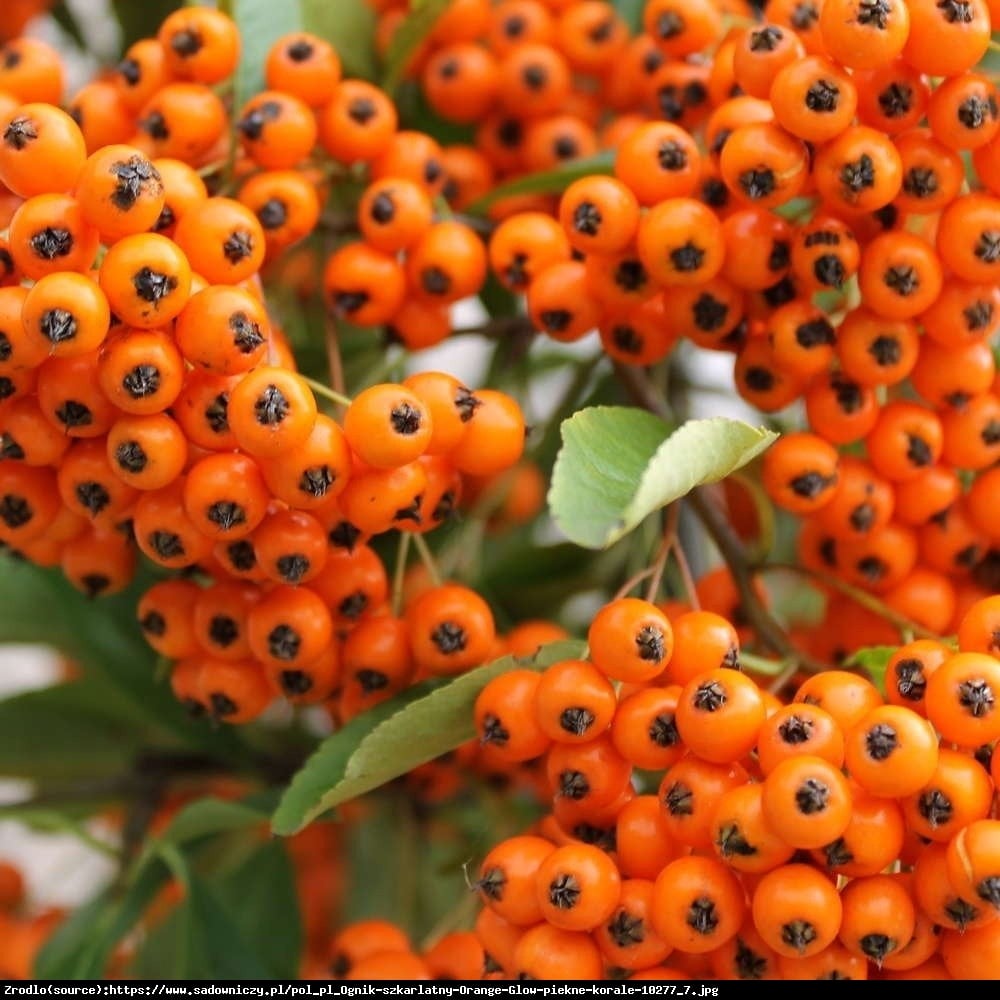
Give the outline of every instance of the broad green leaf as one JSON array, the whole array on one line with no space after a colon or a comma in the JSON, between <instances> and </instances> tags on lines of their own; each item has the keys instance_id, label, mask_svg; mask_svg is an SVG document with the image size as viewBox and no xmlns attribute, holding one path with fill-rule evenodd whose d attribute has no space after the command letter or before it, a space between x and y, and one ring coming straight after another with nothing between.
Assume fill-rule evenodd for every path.
<instances>
[{"instance_id":1,"label":"broad green leaf","mask_svg":"<svg viewBox=\"0 0 1000 1000\"><path fill-rule=\"evenodd\" d=\"M595 174L612 174L614 165L614 151L604 151L591 156L568 161L557 168L525 175L499 185L488 194L469 205L466 210L469 214L482 214L498 201L508 197L535 194L547 194L560 193L575 180Z\"/></svg>"},{"instance_id":2,"label":"broad green leaf","mask_svg":"<svg viewBox=\"0 0 1000 1000\"><path fill-rule=\"evenodd\" d=\"M774 441L777 434L723 417L689 421L671 434L665 422L645 411L625 407L597 407L580 411L562 425L563 446L556 461L548 499L551 513L568 539L587 548L606 548L632 530L650 513L682 497L697 485L718 481L753 459Z\"/></svg>"},{"instance_id":3,"label":"broad green leaf","mask_svg":"<svg viewBox=\"0 0 1000 1000\"><path fill-rule=\"evenodd\" d=\"M346 75L371 80L375 75L374 35L375 15L372 5L366 0L300 0L302 14L303 28L331 43L337 51Z\"/></svg>"},{"instance_id":4,"label":"broad green leaf","mask_svg":"<svg viewBox=\"0 0 1000 1000\"><path fill-rule=\"evenodd\" d=\"M860 648L845 661L845 666L859 668L865 671L878 689L884 696L886 688L886 676L889 660L899 648L895 646L873 646Z\"/></svg>"},{"instance_id":5,"label":"broad green leaf","mask_svg":"<svg viewBox=\"0 0 1000 1000\"><path fill-rule=\"evenodd\" d=\"M412 57L431 31L437 21L449 6L450 0L421 0L420 4L413 3L410 13L393 34L386 57L382 83L383 90L392 95L404 77Z\"/></svg>"},{"instance_id":6,"label":"broad green leaf","mask_svg":"<svg viewBox=\"0 0 1000 1000\"><path fill-rule=\"evenodd\" d=\"M638 33L642 24L643 12L646 0L613 0L614 5L620 15L628 26L630 31L634 34Z\"/></svg>"},{"instance_id":7,"label":"broad green leaf","mask_svg":"<svg viewBox=\"0 0 1000 1000\"><path fill-rule=\"evenodd\" d=\"M580 545L595 549L610 544L616 531L624 527L624 513L635 496L644 471L670 433L668 425L658 417L639 409L622 407L591 407L580 411L560 425L563 444L556 458L548 500L553 516L568 538Z\"/></svg>"},{"instance_id":8,"label":"broad green leaf","mask_svg":"<svg viewBox=\"0 0 1000 1000\"><path fill-rule=\"evenodd\" d=\"M426 762L458 747L475 735L472 711L476 697L489 680L518 667L541 670L557 661L581 655L582 647L580 642L568 641L547 645L532 659L521 661L507 656L447 682L433 681L417 685L361 715L326 740L300 770L286 790L271 822L275 834L292 835L324 812L380 786Z\"/></svg>"},{"instance_id":9,"label":"broad green leaf","mask_svg":"<svg viewBox=\"0 0 1000 1000\"><path fill-rule=\"evenodd\" d=\"M82 680L28 692L0 701L0 775L69 784L87 778L120 774L128 768L130 755L138 750L144 739L143 731L117 712L113 692L101 685Z\"/></svg>"},{"instance_id":10,"label":"broad green leaf","mask_svg":"<svg viewBox=\"0 0 1000 1000\"><path fill-rule=\"evenodd\" d=\"M265 89L265 79L264 68L268 52L275 41L285 35L302 29L302 19L298 0L231 0L232 15L240 31L242 49L234 81L234 102L237 115L244 104L254 95Z\"/></svg>"}]
</instances>

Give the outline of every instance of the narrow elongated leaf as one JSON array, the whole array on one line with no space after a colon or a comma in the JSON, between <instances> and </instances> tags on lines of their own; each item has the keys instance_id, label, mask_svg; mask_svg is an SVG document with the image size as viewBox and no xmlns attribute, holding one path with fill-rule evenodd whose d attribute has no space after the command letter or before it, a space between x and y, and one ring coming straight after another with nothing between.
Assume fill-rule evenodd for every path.
<instances>
[{"instance_id":1,"label":"narrow elongated leaf","mask_svg":"<svg viewBox=\"0 0 1000 1000\"><path fill-rule=\"evenodd\" d=\"M51 15L56 22L85 53L88 49L87 41L76 16L69 8L65 2L58 2L51 8Z\"/></svg>"},{"instance_id":2,"label":"narrow elongated leaf","mask_svg":"<svg viewBox=\"0 0 1000 1000\"><path fill-rule=\"evenodd\" d=\"M271 978L252 944L243 933L232 912L222 904L214 887L203 877L191 873L186 886L185 897L177 912L178 932L175 940L176 950L172 956L165 956L168 978L202 980L266 979Z\"/></svg>"},{"instance_id":3,"label":"narrow elongated leaf","mask_svg":"<svg viewBox=\"0 0 1000 1000\"><path fill-rule=\"evenodd\" d=\"M499 185L467 207L466 211L472 214L482 214L495 203L507 197L535 194L547 194L560 193L575 180L595 174L612 174L614 166L614 151L604 151L591 156L568 161L554 169L528 174Z\"/></svg>"},{"instance_id":4,"label":"narrow elongated leaf","mask_svg":"<svg viewBox=\"0 0 1000 1000\"><path fill-rule=\"evenodd\" d=\"M587 548L606 548L637 526L647 515L685 495L696 486L719 480L747 463L771 444L777 434L726 418L689 421L672 433L662 420L644 411L625 407L597 407L580 411L562 425L563 444L556 462L548 500L554 519L569 539Z\"/></svg>"},{"instance_id":5,"label":"narrow elongated leaf","mask_svg":"<svg viewBox=\"0 0 1000 1000\"><path fill-rule=\"evenodd\" d=\"M302 946L303 930L294 872L285 841L271 840L263 843L239 864L213 878L212 883L220 901L232 915L233 921L271 977L286 979L297 979ZM261 914L281 914L278 920L261 920Z\"/></svg>"},{"instance_id":6,"label":"narrow elongated leaf","mask_svg":"<svg viewBox=\"0 0 1000 1000\"><path fill-rule=\"evenodd\" d=\"M213 870L210 875L189 875L186 900L149 931L131 965L130 974L142 979L183 978L245 978L251 974L258 978L296 978L302 943L302 932L292 866L283 842L262 843L224 871ZM261 914L280 914L280 920L261 919Z\"/></svg>"},{"instance_id":7,"label":"narrow elongated leaf","mask_svg":"<svg viewBox=\"0 0 1000 1000\"><path fill-rule=\"evenodd\" d=\"M237 113L246 101L265 88L264 67L268 51L277 39L302 28L302 18L298 0L232 0L232 15L240 31L242 48L234 83L234 100Z\"/></svg>"},{"instance_id":8,"label":"narrow elongated leaf","mask_svg":"<svg viewBox=\"0 0 1000 1000\"><path fill-rule=\"evenodd\" d=\"M449 6L450 0L420 0L419 4L414 4L411 12L394 33L387 52L382 84L383 88L387 93L392 94L405 75L411 59L422 43L428 36L437 21Z\"/></svg>"},{"instance_id":9,"label":"narrow elongated leaf","mask_svg":"<svg viewBox=\"0 0 1000 1000\"><path fill-rule=\"evenodd\" d=\"M474 736L473 705L480 691L491 679L518 667L540 670L560 660L579 656L584 648L580 642L566 641L544 646L535 657L521 662L509 655L445 683L439 681L420 684L352 720L348 725L327 739L301 769L286 790L272 820L273 831L285 836L296 832L325 811L373 789L461 745Z\"/></svg>"},{"instance_id":10,"label":"narrow elongated leaf","mask_svg":"<svg viewBox=\"0 0 1000 1000\"><path fill-rule=\"evenodd\" d=\"M38 979L98 979L104 976L113 951L124 936L130 932L167 879L168 873L165 865L157 861L142 868L125 888L111 887L77 910L50 935L35 960L35 972Z\"/></svg>"},{"instance_id":11,"label":"narrow elongated leaf","mask_svg":"<svg viewBox=\"0 0 1000 1000\"><path fill-rule=\"evenodd\" d=\"M105 923L113 906L110 894L107 890L73 911L67 919L58 925L54 931L47 939L35 959L34 969L37 979L69 979L76 978L83 954L96 928ZM104 968L97 968L95 978L102 974Z\"/></svg>"},{"instance_id":12,"label":"narrow elongated leaf","mask_svg":"<svg viewBox=\"0 0 1000 1000\"><path fill-rule=\"evenodd\" d=\"M374 35L375 19L374 7L366 0L300 0L303 28L330 42L338 52L346 75L372 80L375 75Z\"/></svg>"}]
</instances>

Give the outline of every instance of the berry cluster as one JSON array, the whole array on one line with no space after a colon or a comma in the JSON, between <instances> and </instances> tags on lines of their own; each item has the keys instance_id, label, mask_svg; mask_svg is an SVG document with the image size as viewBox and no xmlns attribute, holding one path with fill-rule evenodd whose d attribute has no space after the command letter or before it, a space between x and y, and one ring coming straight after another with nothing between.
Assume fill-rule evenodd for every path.
<instances>
[{"instance_id":1,"label":"berry cluster","mask_svg":"<svg viewBox=\"0 0 1000 1000\"><path fill-rule=\"evenodd\" d=\"M518 303L484 333L576 342L593 333L631 397L663 413L660 364L679 344L732 356L736 393L790 428L764 456L760 497L723 487L735 534L775 506L797 519L798 566L825 598L820 622L782 632L747 553L716 569L693 584L671 519L646 601L619 595L592 618L586 653L539 672L526 663L493 678L474 702L475 740L406 774L402 791L420 812L490 783L541 807L542 819L485 854L473 886L483 904L474 925L422 949L387 921L362 921L328 938L339 893L340 834L316 827L290 843L308 942L305 972L342 978L996 978L1000 963L1000 596L1000 536L992 511L1000 492L1000 387L992 345L1000 318L1000 97L982 58L991 44L991 0L645 0L638 31L606 0L452 0L409 56L396 102L397 50L420 10L402 0L371 0L391 85L344 78L336 49L306 31L275 40L261 68L266 90L243 94L239 29L216 7L184 6L61 107L65 78L58 54L40 40L17 36L0 53L0 544L96 596L123 590L143 557L158 575L138 601L138 625L169 666L172 691L194 714L233 724L253 721L277 699L329 709L336 727L423 679L457 675L506 653L525 658L567 633L543 619L500 633L490 604L466 582L441 581L432 557L410 578L405 557L464 500L497 494L501 522L531 519L541 506L542 472L522 461L526 421L513 398L437 371L385 374L351 398L302 374L264 280L322 300L332 380L337 383L339 327L380 328L414 352L449 336L454 303L475 295ZM20 883L0 866L0 972L23 978L58 914L16 915ZM883 684L834 668L867 644L891 647ZM653 604L673 545L687 600ZM0 13L0 36L44 2L23 0ZM378 535L402 533L392 587ZM167 913L181 890L169 885L154 910ZM763 664L755 646L772 646L783 662Z\"/></svg>"},{"instance_id":2,"label":"berry cluster","mask_svg":"<svg viewBox=\"0 0 1000 1000\"><path fill-rule=\"evenodd\" d=\"M1000 444L1000 413L990 341L996 329L1000 218L996 169L1000 124L994 80L976 68L990 41L990 12L982 0L961 5L895 4L875 17L850 0L819 5L770 3L763 21L742 23L713 4L646 3L642 34L629 42L616 13L599 1L557 5L515 0L495 5L460 4L464 37L435 36L413 69L438 113L462 122L462 110L449 104L451 80L503 118L509 158L498 157L484 124L477 130L477 147L501 176L552 165L534 158L535 133L589 132L589 141L566 142L567 156L614 149L614 176L589 175L571 184L562 195L504 199L490 210L499 221L488 245L491 270L506 288L524 294L532 328L559 340L577 340L597 327L606 353L619 362L650 365L664 358L679 340L735 355L735 388L749 402L768 414L803 403L811 433L787 435L767 457L764 482L774 502L804 518L799 555L803 565L879 595L887 606L935 633L953 631L969 605L995 589L996 531L991 514ZM856 606L831 600L830 635L858 617ZM897 641L877 619L864 622L875 641ZM834 659L843 645L819 637L817 654ZM596 79L605 106L593 107Z\"/></svg>"},{"instance_id":3,"label":"berry cluster","mask_svg":"<svg viewBox=\"0 0 1000 1000\"><path fill-rule=\"evenodd\" d=\"M486 955L476 935L469 931L447 932L421 954L414 949L404 931L390 921L379 919L369 919L347 925L335 934L329 946L329 959L322 970L321 977L348 980L428 980L433 979L456 980L474 980L481 979Z\"/></svg>"},{"instance_id":4,"label":"berry cluster","mask_svg":"<svg viewBox=\"0 0 1000 1000\"><path fill-rule=\"evenodd\" d=\"M277 41L266 64L269 87L234 116L244 153L238 165L248 175L236 199L209 193L199 172L229 128L229 116L211 86L232 75L240 52L234 23L214 9L192 8L168 16L157 37L133 45L114 80L85 87L66 113L54 105L62 85L59 61L42 43L16 42L0 76L0 180L19 201L8 225L0 309L0 540L37 564L61 566L68 579L91 596L122 590L134 575L137 552L164 569L186 575L155 584L140 602L139 619L153 647L178 663L171 682L182 701L233 723L255 718L280 691L294 701L321 702L339 688L340 641L363 618L382 609L387 595L384 567L366 541L391 529L423 533L441 524L458 502L465 475L488 479L516 464L523 450L526 426L513 399L492 389L472 392L448 374L430 372L370 387L346 404L342 424L323 412L268 311L258 274L263 262L315 228L321 203L310 174L319 117L343 161L354 162L360 155L336 117L367 104L354 81L340 81L338 57L324 41L303 34ZM404 622L384 617L354 638L343 657L357 684L344 688L339 709L345 717L396 691L417 672L452 673L481 663L494 642L492 615L480 598L462 588L446 587L423 599ZM404 248L395 229L376 238L382 248ZM104 99L121 106L120 129L112 129ZM420 189L414 195L430 221L430 198ZM327 274L340 273L341 250L331 256ZM391 195L385 190L371 194L379 206Z\"/></svg>"},{"instance_id":5,"label":"berry cluster","mask_svg":"<svg viewBox=\"0 0 1000 1000\"><path fill-rule=\"evenodd\" d=\"M498 843L480 864L476 886L484 905L475 928L493 974L510 977L596 979L625 972L632 978L966 978L995 975L1000 945L1000 823L992 818L1000 757L989 752L1000 734L1000 664L988 651L1000 603L995 598L972 607L959 634L960 651L920 639L897 649L889 663L886 700L868 679L838 670L809 677L785 705L739 669L740 647L734 627L712 612L686 612L671 620L651 603L623 597L602 608L589 629L589 661L563 661L542 672L514 671L488 684L475 705L477 731L492 753L512 763L542 760L552 797L551 813L530 832Z\"/></svg>"}]
</instances>

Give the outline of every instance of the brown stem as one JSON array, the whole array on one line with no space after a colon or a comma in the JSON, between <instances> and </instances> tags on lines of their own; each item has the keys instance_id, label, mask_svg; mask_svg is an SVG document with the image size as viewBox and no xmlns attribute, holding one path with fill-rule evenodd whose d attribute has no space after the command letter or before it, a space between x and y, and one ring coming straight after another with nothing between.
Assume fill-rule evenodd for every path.
<instances>
[{"instance_id":1,"label":"brown stem","mask_svg":"<svg viewBox=\"0 0 1000 1000\"><path fill-rule=\"evenodd\" d=\"M336 393L342 396L346 395L344 369L336 320L330 313L326 312L324 318L325 344L329 370L330 386Z\"/></svg>"},{"instance_id":2,"label":"brown stem","mask_svg":"<svg viewBox=\"0 0 1000 1000\"><path fill-rule=\"evenodd\" d=\"M360 231L356 219L353 215L344 214L324 217L320 219L318 227L323 233L334 237L358 235Z\"/></svg>"},{"instance_id":3,"label":"brown stem","mask_svg":"<svg viewBox=\"0 0 1000 1000\"><path fill-rule=\"evenodd\" d=\"M529 336L534 334L534 326L527 316L512 316L493 319L481 325L473 327L457 328L452 331L452 335L477 335L499 339L506 339L521 336Z\"/></svg>"},{"instance_id":4,"label":"brown stem","mask_svg":"<svg viewBox=\"0 0 1000 1000\"><path fill-rule=\"evenodd\" d=\"M672 550L680 576L686 599L694 610L700 610L700 603L691 567L681 541L679 534L676 534L676 540Z\"/></svg>"},{"instance_id":5,"label":"brown stem","mask_svg":"<svg viewBox=\"0 0 1000 1000\"><path fill-rule=\"evenodd\" d=\"M655 601L671 551L678 546L676 505L672 505L667 511L667 522L663 537L654 560L650 568L651 573L644 598L649 602Z\"/></svg>"},{"instance_id":6,"label":"brown stem","mask_svg":"<svg viewBox=\"0 0 1000 1000\"><path fill-rule=\"evenodd\" d=\"M444 217L451 220L459 222L471 229L481 236L490 237L496 228L496 223L489 219L484 217L458 213L450 212Z\"/></svg>"},{"instance_id":7,"label":"brown stem","mask_svg":"<svg viewBox=\"0 0 1000 1000\"><path fill-rule=\"evenodd\" d=\"M741 607L747 621L762 642L783 658L793 659L811 673L829 669L827 665L794 646L784 629L763 604L753 585L754 574L750 566L744 546L703 486L695 489L689 496L693 509L729 568L739 594Z\"/></svg>"},{"instance_id":8,"label":"brown stem","mask_svg":"<svg viewBox=\"0 0 1000 1000\"><path fill-rule=\"evenodd\" d=\"M614 595L612 600L617 601L627 596L637 585L654 576L657 572L656 565L644 568L632 576L621 585Z\"/></svg>"}]
</instances>

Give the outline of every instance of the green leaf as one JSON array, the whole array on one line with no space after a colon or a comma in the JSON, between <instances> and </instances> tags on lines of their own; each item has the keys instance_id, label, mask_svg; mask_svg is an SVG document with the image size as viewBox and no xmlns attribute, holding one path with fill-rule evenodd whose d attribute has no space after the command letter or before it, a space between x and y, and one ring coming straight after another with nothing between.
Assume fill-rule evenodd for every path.
<instances>
[{"instance_id":1,"label":"green leaf","mask_svg":"<svg viewBox=\"0 0 1000 1000\"><path fill-rule=\"evenodd\" d=\"M163 859L166 855L186 861L187 855L218 839L218 835L247 829L267 822L272 802L269 796L260 796L233 802L209 797L192 803L181 810L162 834L147 843L145 851L136 862L128 882L123 886L113 885L72 915L47 942L36 963L36 970L42 978L92 979L101 977L114 950L122 939L133 929L171 874ZM285 909L279 886L272 884L268 891L278 899L289 925L278 932L265 923L267 930L279 941L295 940L293 933L298 925L293 909ZM275 960L275 976L292 975L282 962ZM247 910L246 918L258 920L261 909ZM195 916L200 919L203 900L196 900ZM255 953L269 951L258 942L251 950ZM155 969L156 977L162 977L164 966ZM206 905L211 916L212 904L210 900ZM235 921L242 927L243 915Z\"/></svg>"},{"instance_id":2,"label":"green leaf","mask_svg":"<svg viewBox=\"0 0 1000 1000\"><path fill-rule=\"evenodd\" d=\"M765 676L779 676L788 665L786 661L772 659L760 656L741 650L739 654L740 665L743 668Z\"/></svg>"},{"instance_id":3,"label":"green leaf","mask_svg":"<svg viewBox=\"0 0 1000 1000\"><path fill-rule=\"evenodd\" d=\"M346 75L372 80L375 75L375 61L374 44L375 14L372 5L366 0L300 0L302 13L303 28L331 43L337 51Z\"/></svg>"},{"instance_id":4,"label":"green leaf","mask_svg":"<svg viewBox=\"0 0 1000 1000\"><path fill-rule=\"evenodd\" d=\"M614 5L620 15L628 26L631 34L637 34L641 28L643 16L643 12L646 0L613 0Z\"/></svg>"},{"instance_id":5,"label":"green leaf","mask_svg":"<svg viewBox=\"0 0 1000 1000\"><path fill-rule=\"evenodd\" d=\"M129 755L142 745L144 738L142 729L129 724L117 711L113 694L103 685L82 680L28 692L0 701L0 775L63 783L120 773L127 767Z\"/></svg>"},{"instance_id":6,"label":"green leaf","mask_svg":"<svg viewBox=\"0 0 1000 1000\"><path fill-rule=\"evenodd\" d=\"M279 835L292 835L324 812L380 786L426 762L458 747L475 735L472 711L476 697L489 680L518 667L541 670L557 661L580 656L583 646L574 640L547 645L532 659L520 661L509 655L447 682L434 681L422 683L358 716L322 744L293 779L282 798L272 820L272 829Z\"/></svg>"},{"instance_id":7,"label":"green leaf","mask_svg":"<svg viewBox=\"0 0 1000 1000\"><path fill-rule=\"evenodd\" d=\"M207 836L237 830L267 822L270 813L266 807L254 804L252 800L234 801L208 797L196 801L182 808L161 835L149 847L154 852L160 844L167 843L179 846Z\"/></svg>"},{"instance_id":8,"label":"green leaf","mask_svg":"<svg viewBox=\"0 0 1000 1000\"><path fill-rule=\"evenodd\" d=\"M283 842L260 843L223 871L213 870L208 874L186 874L186 899L148 933L132 965L131 973L141 978L244 979L250 977L265 979L296 978L302 945L302 931L295 889L294 872ZM275 914L279 919L262 919L262 914Z\"/></svg>"},{"instance_id":9,"label":"green leaf","mask_svg":"<svg viewBox=\"0 0 1000 1000\"><path fill-rule=\"evenodd\" d=\"M396 30L389 45L385 63L382 86L387 93L392 95L405 75L411 58L431 31L437 21L449 6L450 0L421 0L420 4L414 3L411 12Z\"/></svg>"},{"instance_id":10,"label":"green leaf","mask_svg":"<svg viewBox=\"0 0 1000 1000\"><path fill-rule=\"evenodd\" d=\"M131 931L168 878L167 867L158 861L142 868L124 889L112 886L72 913L47 940L35 961L36 976L40 979L95 979L103 977L113 952L122 938Z\"/></svg>"},{"instance_id":11,"label":"green leaf","mask_svg":"<svg viewBox=\"0 0 1000 1000\"><path fill-rule=\"evenodd\" d=\"M0 642L38 643L54 647L82 667L89 681L100 682L100 689L88 688L90 704L103 701L108 715L116 715L129 725L144 728L147 743L182 740L187 745L235 756L242 743L231 729L213 731L189 718L167 684L155 682L155 652L146 644L136 620L136 607L139 597L155 579L147 572L141 570L129 588L119 594L92 601L71 586L58 569L45 569L0 555Z\"/></svg>"},{"instance_id":12,"label":"green leaf","mask_svg":"<svg viewBox=\"0 0 1000 1000\"><path fill-rule=\"evenodd\" d=\"M123 51L136 41L146 37L155 36L160 23L174 10L179 6L176 0L143 0L139 3L134 0L113 0L113 8L121 29Z\"/></svg>"},{"instance_id":13,"label":"green leaf","mask_svg":"<svg viewBox=\"0 0 1000 1000\"><path fill-rule=\"evenodd\" d=\"M232 915L235 924L271 977L294 980L298 975L304 935L296 886L296 875L285 842L273 840L262 844L239 863L212 880L221 901ZM260 915L270 913L280 915L278 920L263 920Z\"/></svg>"},{"instance_id":14,"label":"green leaf","mask_svg":"<svg viewBox=\"0 0 1000 1000\"><path fill-rule=\"evenodd\" d=\"M176 912L177 929L174 953L168 957L159 975L172 979L214 980L259 979L270 978L258 955L242 931L233 914L222 905L217 893L204 877L192 873L188 877L184 899ZM274 911L275 917L282 911Z\"/></svg>"},{"instance_id":15,"label":"green leaf","mask_svg":"<svg viewBox=\"0 0 1000 1000\"><path fill-rule=\"evenodd\" d=\"M56 22L79 47L85 53L88 49L87 41L76 16L69 8L65 2L58 2L51 8L51 15Z\"/></svg>"},{"instance_id":16,"label":"green leaf","mask_svg":"<svg viewBox=\"0 0 1000 1000\"><path fill-rule=\"evenodd\" d=\"M232 15L240 31L242 48L234 82L234 101L236 112L254 95L265 89L265 79L264 68L268 51L278 38L302 29L302 19L298 0L232 0Z\"/></svg>"},{"instance_id":17,"label":"green leaf","mask_svg":"<svg viewBox=\"0 0 1000 1000\"><path fill-rule=\"evenodd\" d=\"M522 176L493 188L491 192L469 205L466 210L469 214L482 214L496 202L508 197L532 194L543 194L560 193L573 181L595 174L612 174L614 165L615 151L604 151L591 156L568 161L556 168Z\"/></svg>"},{"instance_id":18,"label":"green leaf","mask_svg":"<svg viewBox=\"0 0 1000 1000\"><path fill-rule=\"evenodd\" d=\"M491 269L479 293L480 300L491 318L508 317L516 315L518 311L518 299L516 295L501 284ZM499 351L502 345L498 344L495 350Z\"/></svg>"},{"instance_id":19,"label":"green leaf","mask_svg":"<svg viewBox=\"0 0 1000 1000\"><path fill-rule=\"evenodd\" d=\"M664 421L642 410L624 407L599 407L582 410L561 425L563 444L556 462L548 502L557 524L571 541L588 548L606 548L636 527L648 514L680 498L698 485L717 481L746 464L774 441L777 434L726 418L688 421L672 434Z\"/></svg>"},{"instance_id":20,"label":"green leaf","mask_svg":"<svg viewBox=\"0 0 1000 1000\"><path fill-rule=\"evenodd\" d=\"M864 670L881 693L885 695L886 676L889 660L899 648L895 646L873 646L860 648L846 660L844 665L850 667L856 667Z\"/></svg>"},{"instance_id":21,"label":"green leaf","mask_svg":"<svg viewBox=\"0 0 1000 1000\"><path fill-rule=\"evenodd\" d=\"M471 125L460 124L447 120L436 113L429 104L423 90L415 79L402 82L397 91L396 104L400 120L406 127L432 135L441 145L475 145L475 128Z\"/></svg>"}]
</instances>

